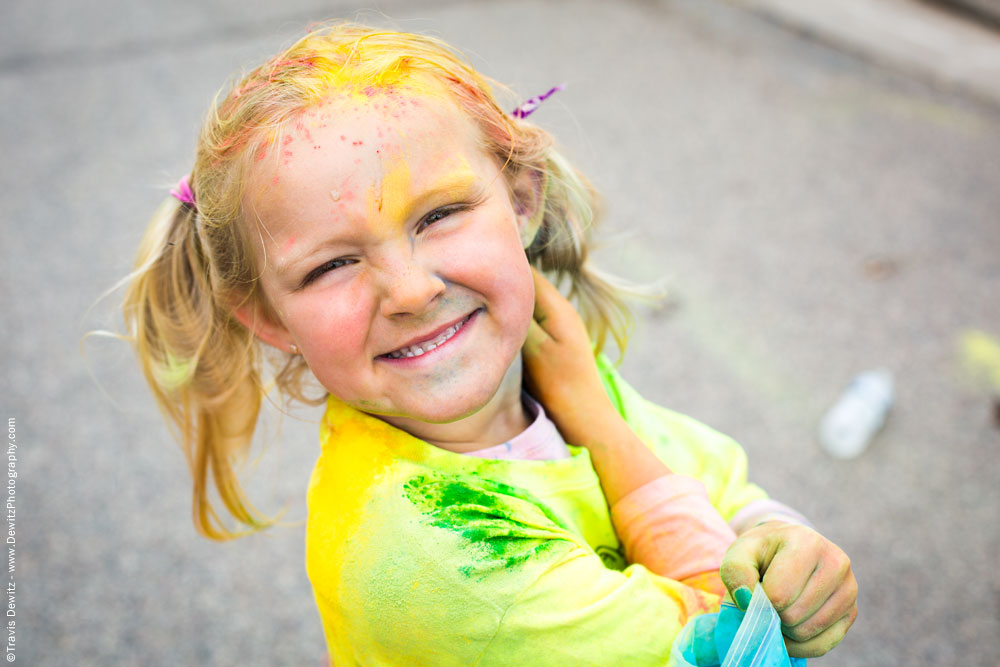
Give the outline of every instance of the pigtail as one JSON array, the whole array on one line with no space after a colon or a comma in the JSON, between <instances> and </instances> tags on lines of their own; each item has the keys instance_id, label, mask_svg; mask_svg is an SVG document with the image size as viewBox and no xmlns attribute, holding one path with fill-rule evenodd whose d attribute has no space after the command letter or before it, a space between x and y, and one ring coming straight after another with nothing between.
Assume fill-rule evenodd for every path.
<instances>
[{"instance_id":1,"label":"pigtail","mask_svg":"<svg viewBox=\"0 0 1000 667\"><path fill-rule=\"evenodd\" d=\"M123 305L128 334L161 410L181 444L193 479L193 511L195 527L201 534L219 541L240 535L225 529L209 498L209 484L213 483L224 506L240 523L257 530L274 522L260 517L239 486L233 464L248 452L260 407L262 393L257 370L256 350L249 332L235 320L213 291L212 278L198 226L198 213L194 206L169 198L156 212L140 245L135 268Z\"/></svg>"}]
</instances>

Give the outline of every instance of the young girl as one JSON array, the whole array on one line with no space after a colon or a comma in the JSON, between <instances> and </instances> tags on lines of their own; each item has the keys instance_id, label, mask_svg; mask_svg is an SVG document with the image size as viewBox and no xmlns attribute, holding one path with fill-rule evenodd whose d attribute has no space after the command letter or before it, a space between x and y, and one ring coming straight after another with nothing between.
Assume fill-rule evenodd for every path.
<instances>
[{"instance_id":1,"label":"young girl","mask_svg":"<svg viewBox=\"0 0 1000 667\"><path fill-rule=\"evenodd\" d=\"M790 654L818 656L839 642L856 616L856 583L844 553L745 479L745 458L738 445L698 423L644 401L599 353L608 332L622 344L624 314L614 287L587 263L585 232L592 219L593 194L543 131L497 105L488 82L445 45L431 38L334 24L313 32L241 80L215 107L201 132L195 165L151 223L125 303L126 319L154 394L185 444L194 480L194 521L200 532L215 539L233 537L208 501L211 482L230 515L252 530L268 525L250 506L234 476L233 460L248 448L265 388L265 357L276 360L275 385L303 401L303 381L311 374L329 394L321 427L321 452L308 488L307 569L335 664L666 664L673 639L691 616L716 609L727 588L742 608L759 580L780 613ZM534 267L569 279L584 319Z\"/></svg>"}]
</instances>

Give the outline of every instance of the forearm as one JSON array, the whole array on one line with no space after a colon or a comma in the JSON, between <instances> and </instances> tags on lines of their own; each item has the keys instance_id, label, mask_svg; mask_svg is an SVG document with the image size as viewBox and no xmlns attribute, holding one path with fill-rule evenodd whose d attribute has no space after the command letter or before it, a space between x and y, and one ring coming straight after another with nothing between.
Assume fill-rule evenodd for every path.
<instances>
[{"instance_id":1,"label":"forearm","mask_svg":"<svg viewBox=\"0 0 1000 667\"><path fill-rule=\"evenodd\" d=\"M723 556L736 536L709 501L704 485L696 479L672 473L631 429L611 404L592 403L588 406L584 400L571 409L560 412L582 426L575 428L567 424L565 436L575 443L588 447L611 510L612 519L630 562L641 564L655 573L719 595L725 593L717 572Z\"/></svg>"},{"instance_id":2,"label":"forearm","mask_svg":"<svg viewBox=\"0 0 1000 667\"><path fill-rule=\"evenodd\" d=\"M709 500L704 484L695 478L673 473L634 432L607 397L600 385L581 383L557 385L558 390L547 392L548 412L567 442L587 448L609 506L612 520L629 562L642 565L651 572L694 588L721 596L726 593L719 574L722 558L736 536Z\"/></svg>"}]
</instances>

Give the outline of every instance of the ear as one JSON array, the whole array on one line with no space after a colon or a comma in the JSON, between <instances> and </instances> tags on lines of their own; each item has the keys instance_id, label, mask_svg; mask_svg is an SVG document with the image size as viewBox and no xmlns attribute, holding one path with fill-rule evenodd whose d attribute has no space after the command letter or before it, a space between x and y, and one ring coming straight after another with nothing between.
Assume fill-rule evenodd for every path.
<instances>
[{"instance_id":1,"label":"ear","mask_svg":"<svg viewBox=\"0 0 1000 667\"><path fill-rule=\"evenodd\" d=\"M285 352L291 353L291 346L294 340L290 333L276 317L268 317L259 306L244 303L232 309L233 316L259 339L275 348Z\"/></svg>"},{"instance_id":2,"label":"ear","mask_svg":"<svg viewBox=\"0 0 1000 667\"><path fill-rule=\"evenodd\" d=\"M524 168L512 180L510 184L512 202L517 219L517 223L523 248L529 247L537 235L544 216L544 195L546 174L530 168Z\"/></svg>"}]
</instances>

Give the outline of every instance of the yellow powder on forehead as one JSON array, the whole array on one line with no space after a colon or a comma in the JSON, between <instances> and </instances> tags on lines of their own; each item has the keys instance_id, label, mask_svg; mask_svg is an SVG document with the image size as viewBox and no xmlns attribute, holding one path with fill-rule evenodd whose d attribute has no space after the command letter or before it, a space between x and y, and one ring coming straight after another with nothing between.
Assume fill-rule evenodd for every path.
<instances>
[{"instance_id":1,"label":"yellow powder on forehead","mask_svg":"<svg viewBox=\"0 0 1000 667\"><path fill-rule=\"evenodd\" d=\"M454 155L442 156L442 164L446 166L434 181L420 184L416 190L412 180L411 167L404 154L398 153L382 159L388 162L388 168L384 171L380 180L370 186L368 193L368 210L372 219L382 219L402 224L413 215L415 206L421 206L425 197L432 197L435 193L460 192L465 196L474 195L473 188L479 189L480 180L477 173L464 155Z\"/></svg>"},{"instance_id":2,"label":"yellow powder on forehead","mask_svg":"<svg viewBox=\"0 0 1000 667\"><path fill-rule=\"evenodd\" d=\"M379 131L379 135L384 140L378 152L379 172L377 179L369 188L367 195L368 211L373 220L377 217L401 223L412 215L416 199L428 191L452 189L476 181L476 174L467 157L454 141L468 128L462 127L460 118L436 111L425 117L428 123L409 127L393 122L395 115L384 107L380 111L386 135ZM442 137L446 139L433 157L434 166L431 173L438 174L432 183L422 178L415 186L413 179L410 149L416 150L423 160L427 160L426 147ZM434 105L440 97L414 94L409 90L394 101L401 108L411 105Z\"/></svg>"},{"instance_id":3,"label":"yellow powder on forehead","mask_svg":"<svg viewBox=\"0 0 1000 667\"><path fill-rule=\"evenodd\" d=\"M336 122L338 114L380 114L387 126L400 137L406 137L406 133L393 122L419 106L428 105L438 109L447 108L459 110L460 106L444 83L430 77L399 70L377 72L359 71L351 66L337 67L314 67L309 78L298 83L303 90L306 104L286 118L280 128L265 130L259 134L254 151L256 164L269 157L287 160L292 154L290 147L278 144L282 141L290 141L285 133L293 129L302 131L303 119L318 112L323 112L324 122ZM448 120L438 119L442 131L447 131Z\"/></svg>"},{"instance_id":4,"label":"yellow powder on forehead","mask_svg":"<svg viewBox=\"0 0 1000 667\"><path fill-rule=\"evenodd\" d=\"M319 102L332 96L364 102L379 96L394 96L398 94L412 96L428 96L440 99L446 98L451 99L451 95L443 83L429 76L420 76L411 71L390 70L377 72L361 71L347 64L345 67L318 68L308 87L308 97L311 102Z\"/></svg>"},{"instance_id":5,"label":"yellow powder on forehead","mask_svg":"<svg viewBox=\"0 0 1000 667\"><path fill-rule=\"evenodd\" d=\"M397 153L390 156L382 158L383 164L388 161L388 165L383 173L381 179L370 186L368 193L368 206L370 219L375 219L382 216L392 221L402 221L409 217L412 197L411 186L411 174L408 162L403 154Z\"/></svg>"}]
</instances>

